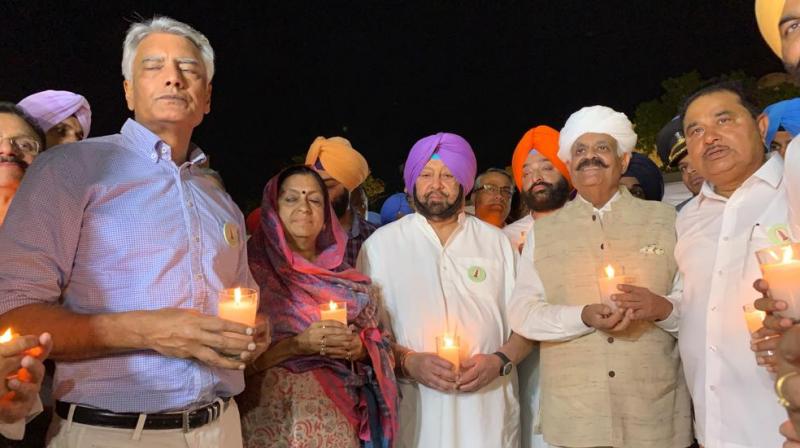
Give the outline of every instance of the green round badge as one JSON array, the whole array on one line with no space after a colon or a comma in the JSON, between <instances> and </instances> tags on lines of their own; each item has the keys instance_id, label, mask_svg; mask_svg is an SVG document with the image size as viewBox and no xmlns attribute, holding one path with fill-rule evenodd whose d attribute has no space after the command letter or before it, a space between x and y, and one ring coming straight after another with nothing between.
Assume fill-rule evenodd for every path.
<instances>
[{"instance_id":1,"label":"green round badge","mask_svg":"<svg viewBox=\"0 0 800 448\"><path fill-rule=\"evenodd\" d=\"M469 279L474 282L477 283L483 282L486 278L486 270L479 266L470 266L467 273Z\"/></svg>"}]
</instances>

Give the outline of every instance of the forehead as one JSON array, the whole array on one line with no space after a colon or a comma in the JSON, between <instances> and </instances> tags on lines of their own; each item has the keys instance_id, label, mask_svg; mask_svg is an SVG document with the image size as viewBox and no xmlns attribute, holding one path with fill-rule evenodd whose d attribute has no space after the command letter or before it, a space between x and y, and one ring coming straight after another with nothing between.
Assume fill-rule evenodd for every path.
<instances>
[{"instance_id":1,"label":"forehead","mask_svg":"<svg viewBox=\"0 0 800 448\"><path fill-rule=\"evenodd\" d=\"M439 159L432 159L427 162L423 170L428 170L432 171L445 173L452 174L449 168Z\"/></svg>"},{"instance_id":2,"label":"forehead","mask_svg":"<svg viewBox=\"0 0 800 448\"><path fill-rule=\"evenodd\" d=\"M551 162L551 160L540 153L536 149L532 149L528 154L523 166L527 165L543 163L544 162Z\"/></svg>"},{"instance_id":3,"label":"forehead","mask_svg":"<svg viewBox=\"0 0 800 448\"><path fill-rule=\"evenodd\" d=\"M79 122L75 116L74 115L69 117L68 117L59 123L73 129L80 130L81 126Z\"/></svg>"},{"instance_id":4,"label":"forehead","mask_svg":"<svg viewBox=\"0 0 800 448\"><path fill-rule=\"evenodd\" d=\"M601 144L616 145L616 141L611 135L603 133L584 133L578 138L573 146L582 145L591 146Z\"/></svg>"},{"instance_id":5,"label":"forehead","mask_svg":"<svg viewBox=\"0 0 800 448\"><path fill-rule=\"evenodd\" d=\"M498 186L511 186L511 180L506 176L500 173L495 172L491 172L483 175L481 180L483 185L490 184Z\"/></svg>"},{"instance_id":6,"label":"forehead","mask_svg":"<svg viewBox=\"0 0 800 448\"><path fill-rule=\"evenodd\" d=\"M324 181L327 183L330 181L335 181L335 180L326 170L314 168L314 169L319 175L322 179Z\"/></svg>"},{"instance_id":7,"label":"forehead","mask_svg":"<svg viewBox=\"0 0 800 448\"><path fill-rule=\"evenodd\" d=\"M136 55L136 60L140 62L143 58L150 57L164 57L168 56L175 57L196 59L198 63L202 64L202 59L199 50L195 44L185 37L168 33L151 33L141 40L137 48Z\"/></svg>"},{"instance_id":8,"label":"forehead","mask_svg":"<svg viewBox=\"0 0 800 448\"><path fill-rule=\"evenodd\" d=\"M34 130L21 118L15 114L7 113L0 113L0 134L7 136L17 136L22 135L35 136Z\"/></svg>"},{"instance_id":9,"label":"forehead","mask_svg":"<svg viewBox=\"0 0 800 448\"><path fill-rule=\"evenodd\" d=\"M692 121L709 116L712 116L724 111L732 111L747 112L738 95L729 91L717 91L699 97L692 102L688 107L685 114L684 125L689 125Z\"/></svg>"},{"instance_id":10,"label":"forehead","mask_svg":"<svg viewBox=\"0 0 800 448\"><path fill-rule=\"evenodd\" d=\"M289 190L305 191L310 194L314 192L321 193L321 190L319 185L312 175L306 174L295 174L286 178L283 183L281 189L282 193Z\"/></svg>"}]
</instances>

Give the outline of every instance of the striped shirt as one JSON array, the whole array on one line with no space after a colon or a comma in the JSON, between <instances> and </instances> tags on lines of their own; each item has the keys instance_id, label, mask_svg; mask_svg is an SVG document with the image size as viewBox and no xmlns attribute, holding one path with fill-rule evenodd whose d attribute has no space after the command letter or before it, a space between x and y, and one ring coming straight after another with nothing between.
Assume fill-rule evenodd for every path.
<instances>
[{"instance_id":1,"label":"striped shirt","mask_svg":"<svg viewBox=\"0 0 800 448\"><path fill-rule=\"evenodd\" d=\"M206 159L200 148L193 147L188 161L178 166L171 160L171 148L145 127L129 118L118 134L67 144L41 154L29 168L0 229L0 313L29 304L61 304L74 313L97 314L178 307L215 315L217 311L217 290L235 286L255 287L247 265L246 245L242 242L243 216L233 201L194 165ZM238 371L213 368L193 360L165 357L149 349L79 361L57 363L54 390L55 399L121 412L149 413L183 409L243 391L243 374Z\"/></svg>"}]
</instances>

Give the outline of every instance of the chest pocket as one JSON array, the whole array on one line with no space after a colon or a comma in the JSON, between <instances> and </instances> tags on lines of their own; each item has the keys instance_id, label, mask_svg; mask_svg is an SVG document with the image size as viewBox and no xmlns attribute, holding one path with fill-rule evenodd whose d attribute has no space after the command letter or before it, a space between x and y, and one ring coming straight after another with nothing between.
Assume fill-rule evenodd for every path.
<instances>
[{"instance_id":1,"label":"chest pocket","mask_svg":"<svg viewBox=\"0 0 800 448\"><path fill-rule=\"evenodd\" d=\"M504 278L500 262L489 258L477 257L454 257L453 264L456 271L453 276L458 284L473 295L480 299L498 299L502 296Z\"/></svg>"}]
</instances>

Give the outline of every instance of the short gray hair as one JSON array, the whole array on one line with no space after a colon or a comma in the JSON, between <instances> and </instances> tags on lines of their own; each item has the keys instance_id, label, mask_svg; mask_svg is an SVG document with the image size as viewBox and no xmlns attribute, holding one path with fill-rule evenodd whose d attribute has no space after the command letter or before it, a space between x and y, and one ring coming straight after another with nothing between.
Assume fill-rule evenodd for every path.
<instances>
[{"instance_id":1,"label":"short gray hair","mask_svg":"<svg viewBox=\"0 0 800 448\"><path fill-rule=\"evenodd\" d=\"M490 168L485 171L479 174L476 179L475 184L473 191L475 191L483 187L483 179L487 174L494 173L502 174L508 178L510 182L512 194L516 192L515 186L515 182L511 174L507 170L496 168Z\"/></svg>"},{"instance_id":2,"label":"short gray hair","mask_svg":"<svg viewBox=\"0 0 800 448\"><path fill-rule=\"evenodd\" d=\"M132 23L127 32L123 45L123 55L121 65L123 75L125 80L132 81L134 59L139 43L151 33L166 33L181 36L189 40L197 47L201 54L209 83L214 77L214 51L208 39L201 33L189 25L165 16L157 16L145 21Z\"/></svg>"}]
</instances>

